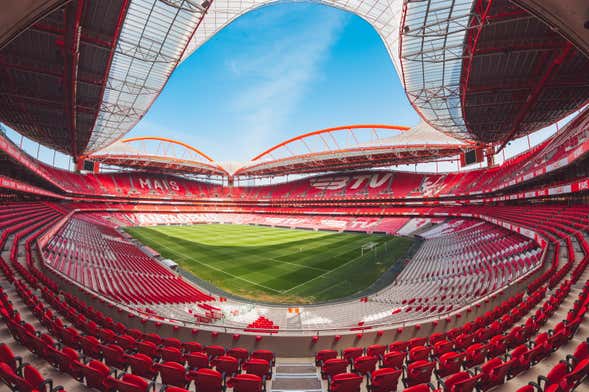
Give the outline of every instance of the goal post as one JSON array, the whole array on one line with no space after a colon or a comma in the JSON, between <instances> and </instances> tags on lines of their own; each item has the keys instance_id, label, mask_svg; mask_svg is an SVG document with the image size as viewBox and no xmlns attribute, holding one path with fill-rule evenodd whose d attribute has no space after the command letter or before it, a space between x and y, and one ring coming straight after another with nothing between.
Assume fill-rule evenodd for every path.
<instances>
[{"instance_id":1,"label":"goal post","mask_svg":"<svg viewBox=\"0 0 589 392\"><path fill-rule=\"evenodd\" d=\"M363 256L367 253L375 250L378 245L376 242L368 242L370 243L363 244L361 247L361 256Z\"/></svg>"}]
</instances>

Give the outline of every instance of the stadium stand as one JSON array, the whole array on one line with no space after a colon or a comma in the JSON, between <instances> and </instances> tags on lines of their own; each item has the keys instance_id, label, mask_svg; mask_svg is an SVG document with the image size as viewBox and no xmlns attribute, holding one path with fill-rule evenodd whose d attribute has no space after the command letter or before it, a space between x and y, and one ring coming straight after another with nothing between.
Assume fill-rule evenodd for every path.
<instances>
[{"instance_id":1,"label":"stadium stand","mask_svg":"<svg viewBox=\"0 0 589 392\"><path fill-rule=\"evenodd\" d=\"M0 120L23 137L14 143L0 127L0 390L40 392L76 391L319 392L469 392L473 391L562 392L589 390L589 169L588 42L578 31L578 1L349 2L329 4L351 10L376 27L398 71L408 98L424 121L413 128L372 124L338 127L307 133L279 144L247 162L222 164L186 144L161 137L150 138L192 150L202 163L164 154L155 157L129 148L113 166L104 153L142 118L177 64L227 23L254 6L247 2L75 0L4 3L0 33ZM182 269L174 270L162 255L123 232L125 227L213 223L359 233L410 237L416 241L402 258L367 289L328 303L273 304L229 294ZM509 142L556 123L555 134L497 165L493 163ZM465 160L472 147L487 160L476 169L437 172L437 162ZM72 156L75 170L62 170L39 159L41 145ZM368 135L370 139L342 148L335 139L339 131L351 140ZM296 141L306 146L304 154L271 155L294 147ZM24 137L39 143L33 156L23 150ZM436 172L419 172L417 165L436 161ZM306 142L315 136L326 149L314 152ZM415 171L392 169L398 164L415 165ZM378 131L399 131L397 136L382 138ZM446 150L426 143L447 141ZM324 278L324 272L314 271L311 280ZM430 32L443 37L437 46ZM561 13L555 3L571 12Z\"/></svg>"}]
</instances>

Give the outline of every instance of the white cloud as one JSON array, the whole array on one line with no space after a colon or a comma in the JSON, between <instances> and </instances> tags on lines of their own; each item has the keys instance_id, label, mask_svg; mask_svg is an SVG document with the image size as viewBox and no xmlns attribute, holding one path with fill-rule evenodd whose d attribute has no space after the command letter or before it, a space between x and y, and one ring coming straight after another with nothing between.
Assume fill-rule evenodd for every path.
<instances>
[{"instance_id":1,"label":"white cloud","mask_svg":"<svg viewBox=\"0 0 589 392\"><path fill-rule=\"evenodd\" d=\"M344 14L327 9L319 12L311 20L305 19L304 24L294 16L271 12L260 13L255 19L258 24L248 24L247 31L254 43L258 41L254 35L263 30L264 36L269 37L267 41L254 47L248 47L245 54L234 56L226 63L227 70L234 76L249 79L247 86L230 101L230 108L235 116L240 118L242 133L240 137L247 145L239 147L239 155L243 156L244 152L250 157L268 147L270 139L287 126L289 115L294 112L298 104L304 97L312 83L321 77L321 65L329 56L331 47L337 40L347 18Z\"/></svg>"}]
</instances>

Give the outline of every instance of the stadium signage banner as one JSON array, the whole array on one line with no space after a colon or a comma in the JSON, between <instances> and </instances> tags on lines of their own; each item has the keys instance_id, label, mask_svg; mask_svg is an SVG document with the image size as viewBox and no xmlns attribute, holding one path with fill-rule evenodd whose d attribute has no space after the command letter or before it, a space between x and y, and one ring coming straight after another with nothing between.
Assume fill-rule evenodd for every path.
<instances>
[{"instance_id":1,"label":"stadium signage banner","mask_svg":"<svg viewBox=\"0 0 589 392\"><path fill-rule=\"evenodd\" d=\"M362 186L367 186L372 189L377 188L383 185L393 177L393 173L389 172L390 173L377 173L361 174L350 176L319 177L310 179L309 183L312 187L323 190L339 190L344 188L351 182L350 190L354 190L358 189Z\"/></svg>"},{"instance_id":2,"label":"stadium signage banner","mask_svg":"<svg viewBox=\"0 0 589 392\"><path fill-rule=\"evenodd\" d=\"M44 190L40 188L17 181L6 177L0 176L0 188L10 189L23 192L28 193L53 197L63 199L63 196Z\"/></svg>"}]
</instances>

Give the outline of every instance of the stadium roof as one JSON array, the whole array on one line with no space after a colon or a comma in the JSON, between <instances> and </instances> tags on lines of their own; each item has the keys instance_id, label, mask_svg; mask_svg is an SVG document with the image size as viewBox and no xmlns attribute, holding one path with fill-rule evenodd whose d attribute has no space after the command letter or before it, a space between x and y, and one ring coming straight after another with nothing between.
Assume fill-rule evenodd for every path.
<instances>
[{"instance_id":1,"label":"stadium roof","mask_svg":"<svg viewBox=\"0 0 589 392\"><path fill-rule=\"evenodd\" d=\"M109 165L156 171L173 172L187 174L220 175L224 176L228 174L225 170L210 157L201 151L185 143L170 139L158 137L138 137L134 138L124 139L114 143L108 147L84 158L91 161Z\"/></svg>"},{"instance_id":2,"label":"stadium roof","mask_svg":"<svg viewBox=\"0 0 589 392\"><path fill-rule=\"evenodd\" d=\"M304 134L278 144L255 157L234 172L235 176L261 176L312 173L341 170L351 170L434 161L444 157L457 155L473 146L455 139L439 132L423 121L415 128L381 125L356 125L325 129Z\"/></svg>"},{"instance_id":3,"label":"stadium roof","mask_svg":"<svg viewBox=\"0 0 589 392\"><path fill-rule=\"evenodd\" d=\"M76 157L98 151L118 140L137 123L153 103L177 65L232 20L254 8L273 3L275 0L89 0L20 2L7 0L9 12L3 12L0 21L0 120L31 139ZM418 112L430 125L459 139L504 144L511 138L527 134L554 122L586 103L589 96L589 33L580 10L587 5L581 0L514 0L540 18L506 0L434 0L411 2L400 0L350 0L344 3L326 0L320 2L356 13L373 26L380 36L403 82L409 99Z\"/></svg>"}]
</instances>

